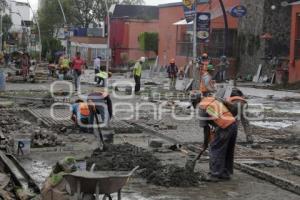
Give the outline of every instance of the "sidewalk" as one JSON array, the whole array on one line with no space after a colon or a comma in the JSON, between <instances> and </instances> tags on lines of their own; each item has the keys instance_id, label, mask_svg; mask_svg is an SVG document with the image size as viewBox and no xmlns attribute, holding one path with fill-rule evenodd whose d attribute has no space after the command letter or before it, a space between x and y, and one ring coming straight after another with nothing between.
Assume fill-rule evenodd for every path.
<instances>
[{"instance_id":1,"label":"sidewalk","mask_svg":"<svg viewBox=\"0 0 300 200\"><path fill-rule=\"evenodd\" d=\"M266 98L270 95L273 95L274 98L294 97L296 97L300 98L300 93L292 92L279 91L267 89L262 89L247 87L237 87L245 94L251 96L257 97Z\"/></svg>"}]
</instances>

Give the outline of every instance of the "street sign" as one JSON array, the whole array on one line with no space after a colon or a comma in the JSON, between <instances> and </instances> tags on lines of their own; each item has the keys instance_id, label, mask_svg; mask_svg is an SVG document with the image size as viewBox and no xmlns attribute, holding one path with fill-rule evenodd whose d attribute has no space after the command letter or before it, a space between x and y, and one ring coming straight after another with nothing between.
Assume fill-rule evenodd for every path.
<instances>
[{"instance_id":1,"label":"street sign","mask_svg":"<svg viewBox=\"0 0 300 200\"><path fill-rule=\"evenodd\" d=\"M201 42L209 42L210 30L211 14L207 12L200 12L198 13L197 14L197 38L200 39Z\"/></svg>"},{"instance_id":2,"label":"street sign","mask_svg":"<svg viewBox=\"0 0 300 200\"><path fill-rule=\"evenodd\" d=\"M194 20L195 14L196 13L195 9L196 11L195 6L195 1L197 0L183 0L183 3L184 13L187 23L188 23Z\"/></svg>"},{"instance_id":3,"label":"street sign","mask_svg":"<svg viewBox=\"0 0 300 200\"><path fill-rule=\"evenodd\" d=\"M236 6L232 8L231 9L229 12L231 16L238 18L240 18L246 15L247 13L247 8L245 6L239 5L237 6Z\"/></svg>"}]
</instances>

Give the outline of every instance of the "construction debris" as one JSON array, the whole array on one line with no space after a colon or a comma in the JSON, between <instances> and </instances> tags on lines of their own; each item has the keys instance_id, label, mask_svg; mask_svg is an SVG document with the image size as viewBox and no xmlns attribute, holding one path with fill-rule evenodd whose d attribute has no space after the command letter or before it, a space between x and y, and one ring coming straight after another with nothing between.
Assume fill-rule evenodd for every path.
<instances>
[{"instance_id":1,"label":"construction debris","mask_svg":"<svg viewBox=\"0 0 300 200\"><path fill-rule=\"evenodd\" d=\"M186 171L184 168L173 165L163 165L158 158L157 158L150 152L143 149L127 143L126 144L116 145L109 145L107 151L102 151L96 150L90 158L88 158L88 166L92 166L95 162L96 165L95 170L98 171L128 171L136 166L140 166L140 171L139 175L144 178L150 183L161 186L170 187L186 187L197 186L202 177L201 173L197 173Z\"/></svg>"}]
</instances>

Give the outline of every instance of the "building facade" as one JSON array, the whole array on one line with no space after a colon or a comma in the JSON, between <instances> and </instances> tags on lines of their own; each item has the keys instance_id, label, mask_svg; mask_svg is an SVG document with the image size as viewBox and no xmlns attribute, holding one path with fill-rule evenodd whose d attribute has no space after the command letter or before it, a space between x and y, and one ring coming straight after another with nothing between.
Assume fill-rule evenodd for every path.
<instances>
[{"instance_id":1,"label":"building facade","mask_svg":"<svg viewBox=\"0 0 300 200\"><path fill-rule=\"evenodd\" d=\"M148 51L145 52L141 50L139 46L138 39L139 35L143 32L159 32L158 21L158 7L154 6L144 6L122 5L115 5L112 9L111 25L110 32L110 47L112 51L112 67L121 67L127 65L128 62L134 62L142 56L145 56L149 58L156 58L156 53Z\"/></svg>"},{"instance_id":2,"label":"building facade","mask_svg":"<svg viewBox=\"0 0 300 200\"><path fill-rule=\"evenodd\" d=\"M174 58L179 66L185 66L192 59L193 49L193 37L192 35L193 27L192 23L187 24L185 20L182 2L175 3L159 5L159 62L161 66L167 65L170 59ZM198 4L197 11L200 12L211 12L211 35L208 43L198 43L197 55L200 56L202 52L206 52L213 58L219 58L223 55L224 39L224 20L220 5L218 0L214 0L210 1L204 1ZM235 48L236 44L235 43L236 39L238 22L237 18L234 18L228 14L229 31L228 46L228 56L231 57L232 65L234 65L236 52ZM240 4L240 0L229 0L224 2L227 11L232 7Z\"/></svg>"},{"instance_id":3,"label":"building facade","mask_svg":"<svg viewBox=\"0 0 300 200\"><path fill-rule=\"evenodd\" d=\"M267 75L269 78L280 66L274 66L274 63L270 61L275 57L280 59L280 63L287 63L288 61L290 47L291 11L291 6L283 7L281 4L282 0L241 0L241 4L246 6L248 11L247 15L239 20L238 32L239 52L239 73L244 76L255 74L260 64L263 64L262 75Z\"/></svg>"},{"instance_id":4,"label":"building facade","mask_svg":"<svg viewBox=\"0 0 300 200\"><path fill-rule=\"evenodd\" d=\"M289 81L290 83L299 82L300 80L300 0L298 5L296 5L292 6L291 21L291 28L290 47L290 53L289 60L290 58L289 75Z\"/></svg>"}]
</instances>

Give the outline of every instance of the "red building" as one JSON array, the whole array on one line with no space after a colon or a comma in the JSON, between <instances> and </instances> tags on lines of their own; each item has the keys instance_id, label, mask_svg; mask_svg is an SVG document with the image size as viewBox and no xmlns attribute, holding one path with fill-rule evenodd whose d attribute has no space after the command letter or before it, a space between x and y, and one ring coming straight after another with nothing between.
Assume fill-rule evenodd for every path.
<instances>
[{"instance_id":1,"label":"red building","mask_svg":"<svg viewBox=\"0 0 300 200\"><path fill-rule=\"evenodd\" d=\"M182 2L177 3L164 4L159 6L159 51L160 65L166 65L171 58L176 58L176 63L180 66L185 66L192 57L192 24L185 24ZM212 16L210 42L204 45L198 44L198 56L204 51L208 52L211 57L218 58L223 54L224 38L224 20L222 11L218 0L211 0L210 3L200 3L197 8L197 12L210 12ZM229 57L234 57L236 52L235 49L235 43L237 35L238 19L233 17L228 14L229 30L229 37L228 41L229 49ZM226 0L224 3L227 10L235 6L240 4L240 0ZM231 63L235 64L233 59Z\"/></svg>"},{"instance_id":2,"label":"red building","mask_svg":"<svg viewBox=\"0 0 300 200\"><path fill-rule=\"evenodd\" d=\"M300 2L299 0L299 5L293 5L292 7L291 26L291 32L290 51L290 57L289 76L289 82L291 83L295 82L300 81Z\"/></svg>"},{"instance_id":3,"label":"red building","mask_svg":"<svg viewBox=\"0 0 300 200\"><path fill-rule=\"evenodd\" d=\"M111 20L110 37L110 47L112 50L112 66L115 67L121 66L131 61L135 61L142 56L150 57L154 57L156 56L154 52L145 52L140 50L138 40L140 33L145 32L158 32L158 21L159 17L158 12L158 7L154 6L127 5L116 5L113 9Z\"/></svg>"}]
</instances>

